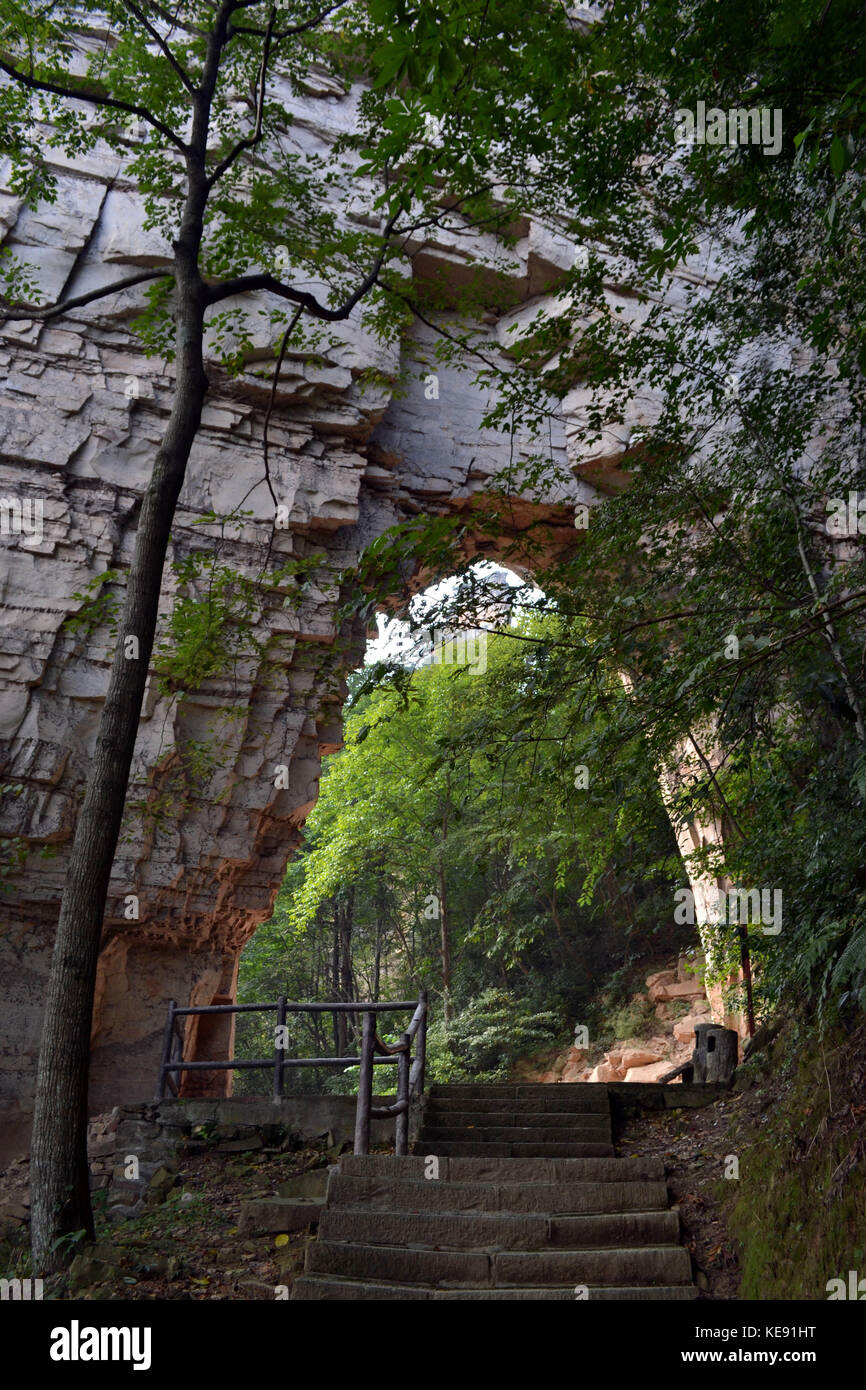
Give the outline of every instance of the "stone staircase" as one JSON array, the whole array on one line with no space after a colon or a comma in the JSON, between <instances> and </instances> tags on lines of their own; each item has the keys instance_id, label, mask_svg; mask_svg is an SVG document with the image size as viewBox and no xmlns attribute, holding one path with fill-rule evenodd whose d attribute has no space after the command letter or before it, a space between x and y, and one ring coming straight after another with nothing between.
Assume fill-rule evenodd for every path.
<instances>
[{"instance_id":1,"label":"stone staircase","mask_svg":"<svg viewBox=\"0 0 866 1390\"><path fill-rule=\"evenodd\" d=\"M575 1300L684 1300L696 1298L689 1254L679 1242L679 1216L669 1209L662 1160L613 1156L608 1088L597 1084L433 1087L413 1158L346 1155L331 1175L317 1240L309 1246L305 1272L295 1283L292 1298L300 1300Z\"/></svg>"}]
</instances>

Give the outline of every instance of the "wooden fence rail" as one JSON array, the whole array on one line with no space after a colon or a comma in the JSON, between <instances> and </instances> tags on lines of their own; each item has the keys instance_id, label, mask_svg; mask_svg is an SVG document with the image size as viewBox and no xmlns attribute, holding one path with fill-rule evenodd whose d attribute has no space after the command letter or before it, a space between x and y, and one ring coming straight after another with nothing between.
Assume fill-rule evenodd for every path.
<instances>
[{"instance_id":1,"label":"wooden fence rail","mask_svg":"<svg viewBox=\"0 0 866 1390\"><path fill-rule=\"evenodd\" d=\"M274 1003L178 1007L173 999L169 1003L155 1100L165 1100L167 1090L177 1097L179 1090L177 1078L182 1072L273 1069L273 1098L278 1101L283 1095L283 1075L285 1068L359 1066L354 1153L369 1153L370 1120L395 1117L395 1146L398 1157L408 1154L408 1119L412 1099L423 1092L425 1071L428 1010L427 991L422 989L417 1001L342 1001L294 1003L282 996ZM274 1054L270 1058L184 1061L184 1035L179 1021L189 1016L258 1012L277 1013ZM289 1013L350 1012L362 1015L361 1055L340 1057L285 1058L280 1027L284 1027ZM372 1106L373 1067L391 1064L397 1067L396 1101L388 1107ZM414 1009L409 1026L396 1045L384 1044L377 1034L375 1015Z\"/></svg>"}]
</instances>

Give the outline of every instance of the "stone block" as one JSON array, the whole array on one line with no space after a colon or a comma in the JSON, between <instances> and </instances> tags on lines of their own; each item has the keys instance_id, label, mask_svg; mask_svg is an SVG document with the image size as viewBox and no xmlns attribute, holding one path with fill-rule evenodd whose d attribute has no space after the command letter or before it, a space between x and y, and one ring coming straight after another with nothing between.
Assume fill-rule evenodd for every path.
<instances>
[{"instance_id":1,"label":"stone block","mask_svg":"<svg viewBox=\"0 0 866 1390\"><path fill-rule=\"evenodd\" d=\"M665 1002L678 999L691 1000L699 998L705 998L705 993L703 985L695 979L681 983L677 982L659 985L655 987L654 999L661 1002Z\"/></svg>"},{"instance_id":2,"label":"stone block","mask_svg":"<svg viewBox=\"0 0 866 1390\"><path fill-rule=\"evenodd\" d=\"M661 1051L650 1048L635 1047L624 1050L621 1056L620 1069L626 1072L632 1069L641 1068L660 1061L662 1057Z\"/></svg>"},{"instance_id":3,"label":"stone block","mask_svg":"<svg viewBox=\"0 0 866 1390\"><path fill-rule=\"evenodd\" d=\"M317 1224L324 1205L323 1200L312 1197L300 1197L257 1199L241 1203L238 1231L242 1234L287 1233L305 1229L308 1225Z\"/></svg>"},{"instance_id":4,"label":"stone block","mask_svg":"<svg viewBox=\"0 0 866 1390\"><path fill-rule=\"evenodd\" d=\"M608 1062L602 1062L594 1068L589 1077L589 1081L595 1083L606 1083L616 1081L622 1079L621 1074Z\"/></svg>"},{"instance_id":5,"label":"stone block","mask_svg":"<svg viewBox=\"0 0 866 1390\"><path fill-rule=\"evenodd\" d=\"M654 1082L659 1080L665 1073L671 1069L672 1063L668 1058L649 1065L643 1065L630 1068L625 1075L625 1083L642 1082Z\"/></svg>"}]
</instances>

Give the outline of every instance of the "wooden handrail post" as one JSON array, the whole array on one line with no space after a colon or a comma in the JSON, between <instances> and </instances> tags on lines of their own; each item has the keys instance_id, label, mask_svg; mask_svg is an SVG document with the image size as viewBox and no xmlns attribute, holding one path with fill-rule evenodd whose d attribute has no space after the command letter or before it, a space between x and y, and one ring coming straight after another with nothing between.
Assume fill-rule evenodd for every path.
<instances>
[{"instance_id":1,"label":"wooden handrail post","mask_svg":"<svg viewBox=\"0 0 866 1390\"><path fill-rule=\"evenodd\" d=\"M423 1011L416 1048L417 1072L415 1091L418 1095L423 1094L425 1081L426 1055L426 1040L428 1016L428 993L426 988L420 991L419 998L419 1003L423 1004Z\"/></svg>"},{"instance_id":2,"label":"wooden handrail post","mask_svg":"<svg viewBox=\"0 0 866 1390\"><path fill-rule=\"evenodd\" d=\"M283 1093L283 1058L284 1050L287 996L280 996L277 1001L277 1021L275 1033L273 1094L274 1101L281 1100Z\"/></svg>"},{"instance_id":3,"label":"wooden handrail post","mask_svg":"<svg viewBox=\"0 0 866 1390\"><path fill-rule=\"evenodd\" d=\"M174 1017L174 1030L173 1034L170 1061L176 1063L183 1062L185 1039L184 1034L185 1026L176 1010ZM170 1074L170 1084L175 1098L179 1098L183 1074L181 1070Z\"/></svg>"},{"instance_id":4,"label":"wooden handrail post","mask_svg":"<svg viewBox=\"0 0 866 1390\"><path fill-rule=\"evenodd\" d=\"M354 1153L364 1155L369 1154L370 1122L370 1113L372 1105L373 1060L375 1041L375 1017L373 1012L365 1010L362 1015L362 1035L354 1144Z\"/></svg>"},{"instance_id":5,"label":"wooden handrail post","mask_svg":"<svg viewBox=\"0 0 866 1390\"><path fill-rule=\"evenodd\" d=\"M415 1057L410 1072L410 1095L414 1097L423 1093L425 1078L426 1050L426 1037L428 1006L426 990L422 990L419 996L419 1003L414 1017L418 1020L415 1036L416 1040Z\"/></svg>"},{"instance_id":6,"label":"wooden handrail post","mask_svg":"<svg viewBox=\"0 0 866 1390\"><path fill-rule=\"evenodd\" d=\"M409 1084L411 1037L408 1033L403 1033L400 1042L404 1049L398 1056L397 1069L397 1104L405 1103L405 1108L396 1116L395 1139L395 1151L397 1156L406 1156L408 1152L408 1130Z\"/></svg>"},{"instance_id":7,"label":"wooden handrail post","mask_svg":"<svg viewBox=\"0 0 866 1390\"><path fill-rule=\"evenodd\" d=\"M165 1026L158 1083L155 1098L156 1102L165 1099L166 1080L167 1076L166 1067L172 1059L172 1054L175 1024L175 1016L176 1000L169 1000L167 1021Z\"/></svg>"}]
</instances>

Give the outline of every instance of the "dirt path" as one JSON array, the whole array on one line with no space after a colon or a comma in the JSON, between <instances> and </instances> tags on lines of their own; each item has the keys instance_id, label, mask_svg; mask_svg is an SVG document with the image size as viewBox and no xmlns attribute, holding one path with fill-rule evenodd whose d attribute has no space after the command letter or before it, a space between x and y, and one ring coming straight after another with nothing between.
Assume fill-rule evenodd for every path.
<instances>
[{"instance_id":1,"label":"dirt path","mask_svg":"<svg viewBox=\"0 0 866 1390\"><path fill-rule=\"evenodd\" d=\"M732 1146L728 1134L730 1119L745 1097L735 1095L700 1109L642 1113L627 1123L615 1142L618 1154L662 1157L673 1204L679 1208L684 1241L693 1258L701 1300L734 1300L738 1298L739 1264L735 1243L729 1238L723 1219L720 1189L725 1180L725 1160Z\"/></svg>"}]
</instances>

